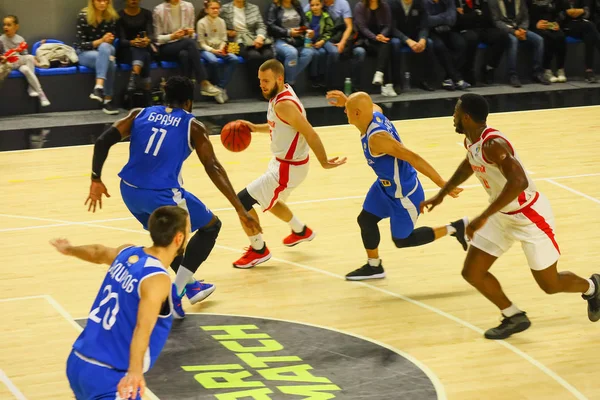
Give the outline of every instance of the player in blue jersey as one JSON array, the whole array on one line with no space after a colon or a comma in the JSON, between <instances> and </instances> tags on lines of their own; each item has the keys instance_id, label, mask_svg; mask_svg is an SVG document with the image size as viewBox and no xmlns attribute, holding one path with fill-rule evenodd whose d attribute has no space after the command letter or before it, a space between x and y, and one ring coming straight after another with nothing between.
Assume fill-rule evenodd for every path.
<instances>
[{"instance_id":1,"label":"player in blue jersey","mask_svg":"<svg viewBox=\"0 0 600 400\"><path fill-rule=\"evenodd\" d=\"M245 210L230 182L224 169L216 157L206 129L191 113L193 101L194 85L190 79L175 75L167 81L165 87L165 105L132 110L126 118L118 121L107 131L100 136L95 145L92 167L92 181L87 201L88 209L95 211L97 205L102 208L102 195L110 197L101 179L101 171L111 146L125 138L131 137L129 160L119 174L121 181L120 187L123 200L130 211L147 230L149 216L156 208L166 205L177 205L186 209L190 215L193 235L184 255L176 258L171 266L177 272L173 289L174 317L183 318L185 314L180 301L185 293L192 305L204 299L214 291L215 287L195 280L193 276L202 262L206 260L214 246L222 223L200 200L182 188L181 170L183 163L194 150L197 154L211 180L227 198L237 212L243 226L258 235L261 231L259 224Z\"/></svg>"},{"instance_id":2,"label":"player in blue jersey","mask_svg":"<svg viewBox=\"0 0 600 400\"><path fill-rule=\"evenodd\" d=\"M427 227L414 228L420 213L420 204L424 199L424 192L417 175L417 171L428 177L439 187L443 187L446 183L432 166L420 156L404 146L393 124L384 116L380 107L374 104L368 93L358 92L346 97L341 91L329 91L327 97L332 105L345 108L349 123L357 127L361 134L362 148L368 164L374 171L377 177L366 196L362 210L357 220L361 230L362 240L369 259L366 264L346 275L346 280L360 280L384 278L385 274L378 250L380 235L378 224L383 218L390 218L392 239L398 248L420 246L431 242L447 235L454 235L466 251L467 247L465 236L466 217L448 225L435 228ZM449 194L456 198L462 189L457 187Z\"/></svg>"},{"instance_id":3,"label":"player in blue jersey","mask_svg":"<svg viewBox=\"0 0 600 400\"><path fill-rule=\"evenodd\" d=\"M169 295L172 285L167 269L175 257L183 251L191 225L188 213L182 207L166 206L155 210L148 219L148 227L153 245L147 248L128 245L113 248L97 245L72 246L66 239L55 239L51 243L60 253L94 263L110 265L101 287L89 313L86 326L75 342L67 361L67 376L76 399L140 399L145 390L144 374L153 366L167 339L172 325L172 319Z\"/></svg>"}]
</instances>

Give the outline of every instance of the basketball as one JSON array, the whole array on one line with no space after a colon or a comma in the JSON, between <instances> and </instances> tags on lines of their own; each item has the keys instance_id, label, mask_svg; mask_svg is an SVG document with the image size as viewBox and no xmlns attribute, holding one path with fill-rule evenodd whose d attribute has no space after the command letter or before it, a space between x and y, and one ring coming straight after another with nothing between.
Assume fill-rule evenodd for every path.
<instances>
[{"instance_id":1,"label":"basketball","mask_svg":"<svg viewBox=\"0 0 600 400\"><path fill-rule=\"evenodd\" d=\"M233 121L226 124L221 131L221 140L224 147L233 152L240 152L246 149L250 145L251 139L251 131L246 125L239 121Z\"/></svg>"}]
</instances>

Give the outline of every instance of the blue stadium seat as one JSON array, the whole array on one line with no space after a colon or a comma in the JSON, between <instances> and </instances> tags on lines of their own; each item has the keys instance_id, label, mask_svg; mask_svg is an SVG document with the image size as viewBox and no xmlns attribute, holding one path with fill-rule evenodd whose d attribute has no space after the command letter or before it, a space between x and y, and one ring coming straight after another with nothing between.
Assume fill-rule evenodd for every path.
<instances>
[{"instance_id":1,"label":"blue stadium seat","mask_svg":"<svg viewBox=\"0 0 600 400\"><path fill-rule=\"evenodd\" d=\"M483 43L479 43L478 46L479 49L486 49L487 47L487 45Z\"/></svg>"},{"instance_id":2,"label":"blue stadium seat","mask_svg":"<svg viewBox=\"0 0 600 400\"><path fill-rule=\"evenodd\" d=\"M566 39L566 43L569 44L573 44L580 43L583 41L581 40L573 37L567 36Z\"/></svg>"},{"instance_id":3,"label":"blue stadium seat","mask_svg":"<svg viewBox=\"0 0 600 400\"><path fill-rule=\"evenodd\" d=\"M78 68L79 72L79 73L86 74L95 74L95 69L89 68L81 65L80 64Z\"/></svg>"},{"instance_id":4,"label":"blue stadium seat","mask_svg":"<svg viewBox=\"0 0 600 400\"><path fill-rule=\"evenodd\" d=\"M35 69L37 75L42 76L71 75L77 73L77 66L72 66L70 67L48 68L40 68L36 67ZM32 54L35 55L37 51L43 42L39 41L33 45L32 50ZM54 39L46 39L45 43L65 44L62 41Z\"/></svg>"},{"instance_id":5,"label":"blue stadium seat","mask_svg":"<svg viewBox=\"0 0 600 400\"><path fill-rule=\"evenodd\" d=\"M12 70L8 76L8 78L20 78L25 76L21 73L21 72L17 70Z\"/></svg>"},{"instance_id":6,"label":"blue stadium seat","mask_svg":"<svg viewBox=\"0 0 600 400\"><path fill-rule=\"evenodd\" d=\"M179 66L177 62L169 61L160 61L161 67L164 69L174 69L179 68Z\"/></svg>"}]
</instances>

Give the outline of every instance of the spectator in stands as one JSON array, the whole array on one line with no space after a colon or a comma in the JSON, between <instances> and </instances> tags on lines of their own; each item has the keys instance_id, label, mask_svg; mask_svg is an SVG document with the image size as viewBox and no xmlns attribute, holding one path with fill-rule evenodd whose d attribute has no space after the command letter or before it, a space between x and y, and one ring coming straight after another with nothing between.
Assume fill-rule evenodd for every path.
<instances>
[{"instance_id":1,"label":"spectator in stands","mask_svg":"<svg viewBox=\"0 0 600 400\"><path fill-rule=\"evenodd\" d=\"M421 73L422 79L420 83L420 87L427 91L434 91L428 80L432 81L434 78L434 72L435 58L432 50L431 41L428 40L429 33L428 24L428 16L422 0L390 0L390 6L392 13L392 17L395 23L392 32L393 37L391 41L393 52L392 56L393 72L393 78L394 83L398 83L397 73L400 69L401 50L403 45L411 49L414 54L419 55L419 60L421 64Z\"/></svg>"},{"instance_id":2,"label":"spectator in stands","mask_svg":"<svg viewBox=\"0 0 600 400\"><path fill-rule=\"evenodd\" d=\"M391 65L391 53L392 17L390 7L386 1L374 0L362 0L355 5L355 14L356 24L359 35L357 46L365 48L367 54L377 58L374 77L371 83L381 87L381 95L393 97L397 95L392 82Z\"/></svg>"},{"instance_id":3,"label":"spectator in stands","mask_svg":"<svg viewBox=\"0 0 600 400\"><path fill-rule=\"evenodd\" d=\"M464 79L473 85L476 83L475 72L475 61L477 49L480 42L486 44L485 59L481 66L481 74L483 81L487 84L492 84L494 80L494 71L498 66L504 52L509 45L509 40L508 33L496 27L492 19L487 0L456 0L457 19L455 27L456 31L461 33L466 42L467 46L463 73Z\"/></svg>"},{"instance_id":4,"label":"spectator in stands","mask_svg":"<svg viewBox=\"0 0 600 400\"><path fill-rule=\"evenodd\" d=\"M310 68L310 74L312 83L314 88L327 88L327 90L333 89L333 82L335 70L334 68L339 57L338 49L330 41L334 28L334 24L333 20L327 12L323 10L323 0L310 0L310 11L306 12L307 23L310 29L315 32L312 41L315 52Z\"/></svg>"},{"instance_id":5,"label":"spectator in stands","mask_svg":"<svg viewBox=\"0 0 600 400\"><path fill-rule=\"evenodd\" d=\"M533 47L533 80L546 85L551 83L544 77L542 67L544 41L541 36L529 30L529 17L528 8L526 2L521 0L489 0L489 5L493 20L498 28L509 34L510 43L507 52L508 71L509 75L510 83L513 87L520 87L521 83L517 75L517 65L518 47L519 43L527 43Z\"/></svg>"},{"instance_id":6,"label":"spectator in stands","mask_svg":"<svg viewBox=\"0 0 600 400\"><path fill-rule=\"evenodd\" d=\"M18 69L25 77L29 85L28 90L29 96L38 98L42 107L50 106L50 103L45 94L38 79L35 74L35 59L33 55L28 54L27 50L19 54L15 54L18 58L17 62L11 63L10 69ZM17 48L21 43L26 42L24 38L17 34L19 27L19 21L18 16L10 15L3 18L3 30L4 34L0 36L0 43L3 49L0 53L0 57L5 60L0 60L5 65L7 60L2 56L6 51Z\"/></svg>"},{"instance_id":7,"label":"spectator in stands","mask_svg":"<svg viewBox=\"0 0 600 400\"><path fill-rule=\"evenodd\" d=\"M219 17L220 9L220 4L219 0L204 0L204 9L199 13L197 24L198 42L201 49L201 57L209 64L213 78L213 83L218 82L217 86L221 93L214 97L218 103L222 104L229 100L225 88L232 78L239 61L238 57L234 54L228 52L227 31L225 21ZM223 60L224 64L224 73L220 76L219 60Z\"/></svg>"},{"instance_id":8,"label":"spectator in stands","mask_svg":"<svg viewBox=\"0 0 600 400\"><path fill-rule=\"evenodd\" d=\"M592 19L595 22L597 30L600 31L600 0L592 0L592 5L591 9Z\"/></svg>"},{"instance_id":9,"label":"spectator in stands","mask_svg":"<svg viewBox=\"0 0 600 400\"><path fill-rule=\"evenodd\" d=\"M114 43L118 15L113 6L112 0L88 0L88 6L80 11L78 17L75 47L78 54L80 65L96 70L96 83L90 98L99 102L103 105L103 111L108 114L116 114L120 113L112 104L116 68Z\"/></svg>"},{"instance_id":10,"label":"spectator in stands","mask_svg":"<svg viewBox=\"0 0 600 400\"><path fill-rule=\"evenodd\" d=\"M362 47L355 46L357 34L354 30L352 14L352 10L347 0L323 0L324 9L329 15L333 19L334 25L332 36L329 41L333 46L326 46L327 51L333 51L334 47L338 55L328 54L333 63L337 63L340 59L343 61L350 60L350 72L352 84L356 92L361 90L360 84L361 78L360 69L366 57L366 50ZM305 13L310 11L310 1L304 8ZM339 69L336 64L330 67L337 72Z\"/></svg>"},{"instance_id":11,"label":"spectator in stands","mask_svg":"<svg viewBox=\"0 0 600 400\"><path fill-rule=\"evenodd\" d=\"M178 61L184 75L193 79L200 85L202 95L215 97L222 92L209 82L206 70L202 64L199 50L195 40L196 33L194 28L195 16L195 9L191 2L180 0L166 0L161 4L157 5L153 12L153 19L155 39L159 50L160 59L167 61Z\"/></svg>"},{"instance_id":12,"label":"spectator in stands","mask_svg":"<svg viewBox=\"0 0 600 400\"><path fill-rule=\"evenodd\" d=\"M117 53L117 57L121 63L132 64L132 71L127 89L130 92L136 90L142 82L146 91L150 90L151 86L150 70L153 53L151 39L153 36L153 20L151 11L140 7L140 0L126 0L126 7L119 12L119 19L117 23L117 29L119 41L119 47Z\"/></svg>"},{"instance_id":13,"label":"spectator in stands","mask_svg":"<svg viewBox=\"0 0 600 400\"><path fill-rule=\"evenodd\" d=\"M442 84L443 88L450 90L467 90L471 85L464 80L460 71L465 62L466 46L466 41L459 33L452 30L456 20L456 9L454 0L425 0L425 7L428 13L429 29L429 34L434 46L434 51L446 74Z\"/></svg>"},{"instance_id":14,"label":"spectator in stands","mask_svg":"<svg viewBox=\"0 0 600 400\"><path fill-rule=\"evenodd\" d=\"M311 47L305 47L305 37L312 38L315 32L307 28L306 17L298 0L275 0L275 5L270 7L267 22L267 28L269 33L275 40L275 51L278 58L283 60L286 82L294 85L298 76L310 63L314 55L314 49Z\"/></svg>"},{"instance_id":15,"label":"spectator in stands","mask_svg":"<svg viewBox=\"0 0 600 400\"><path fill-rule=\"evenodd\" d=\"M267 37L267 30L258 6L245 0L235 0L232 2L222 5L220 16L225 22L230 40L237 42L240 46L240 51L239 55L246 60L246 70L248 74L249 82L253 82L253 87L258 88L259 84L257 72L261 64L265 61L274 57L273 50L271 44L271 39ZM264 101L264 96L260 95L260 99Z\"/></svg>"},{"instance_id":16,"label":"spectator in stands","mask_svg":"<svg viewBox=\"0 0 600 400\"><path fill-rule=\"evenodd\" d=\"M583 40L585 47L585 80L590 83L595 83L596 79L594 75L594 48L600 50L600 34L593 22L589 20L591 15L590 8L590 2L587 0L564 0L563 11L561 15L563 19L563 29L567 35Z\"/></svg>"},{"instance_id":17,"label":"spectator in stands","mask_svg":"<svg viewBox=\"0 0 600 400\"><path fill-rule=\"evenodd\" d=\"M544 41L544 54L543 59L544 77L551 82L567 82L564 69L566 53L566 38L558 21L560 16L560 5L557 0L528 0L528 4L530 16L530 22L532 30L542 37ZM554 57L556 56L557 76L554 75L551 64Z\"/></svg>"}]
</instances>

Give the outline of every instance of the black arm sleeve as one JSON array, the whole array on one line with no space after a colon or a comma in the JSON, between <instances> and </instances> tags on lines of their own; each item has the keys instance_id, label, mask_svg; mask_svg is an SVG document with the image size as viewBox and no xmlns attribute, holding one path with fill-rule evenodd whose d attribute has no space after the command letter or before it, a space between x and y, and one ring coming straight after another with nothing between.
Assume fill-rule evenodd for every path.
<instances>
[{"instance_id":1,"label":"black arm sleeve","mask_svg":"<svg viewBox=\"0 0 600 400\"><path fill-rule=\"evenodd\" d=\"M122 137L117 127L111 126L108 130L102 133L95 143L92 164L92 179L97 180L101 179L101 174L104 163L108 155L110 148L115 144L121 141Z\"/></svg>"}]
</instances>

